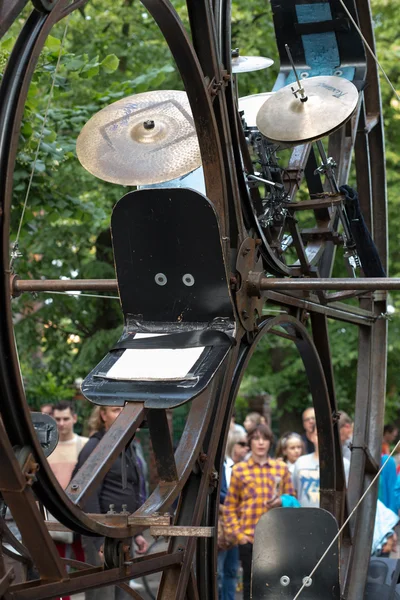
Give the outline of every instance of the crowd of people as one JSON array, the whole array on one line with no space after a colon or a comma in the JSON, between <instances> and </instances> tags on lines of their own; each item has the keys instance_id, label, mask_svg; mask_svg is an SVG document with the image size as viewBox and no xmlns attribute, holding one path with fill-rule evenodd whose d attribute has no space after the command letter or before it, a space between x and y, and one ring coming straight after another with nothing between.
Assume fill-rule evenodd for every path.
<instances>
[{"instance_id":1,"label":"crowd of people","mask_svg":"<svg viewBox=\"0 0 400 600\"><path fill-rule=\"evenodd\" d=\"M218 584L219 600L235 600L238 588L238 573L241 564L243 595L243 600L250 600L252 554L255 528L260 517L266 512L277 507L319 507L320 485L319 451L314 408L309 407L302 414L303 432L288 432L282 435L275 445L272 432L259 413L248 414L242 427L232 420L226 451L221 489L218 537ZM380 478L379 496L371 555L388 556L396 547L397 538L394 529L399 520L400 496L400 475L394 459L388 457L389 447L397 438L398 432L397 427L388 425L384 431L382 451L382 464L387 461ZM349 415L342 411L338 423L346 481L349 476L353 427L353 422Z\"/></svg>"},{"instance_id":2,"label":"crowd of people","mask_svg":"<svg viewBox=\"0 0 400 600\"><path fill-rule=\"evenodd\" d=\"M266 512L278 507L318 507L320 490L319 455L315 411L311 406L302 413L303 432L288 432L282 435L276 444L270 427L260 413L254 412L247 414L242 426L232 419L228 437L221 481L220 508L218 534L218 586L219 600L234 600L242 586L244 600L250 599L252 556L255 528L260 517ZM72 403L62 402L54 406L48 404L42 406L42 411L52 415L58 425L59 443L48 461L59 483L64 488L94 450L121 411L120 407L95 407L88 422L89 437L78 436L73 430L78 418ZM147 493L147 466L139 442L135 439L116 460L100 484L86 501L84 508L87 512L98 514L112 510L134 512L145 500ZM382 452L382 464L386 463L380 478L378 503L372 554L387 556L395 548L397 540L394 528L399 519L400 497L400 466L390 455L390 446L398 437L398 428L393 425L386 425L383 433ZM69 556L72 551L76 559L98 566L103 561L103 539L70 534L71 538L61 539L55 531L55 542L61 556ZM338 423L346 480L349 474L353 425L352 419L342 410ZM86 600L121 600L130 596L118 587L110 587L86 592ZM148 545L146 539L139 534L134 540L137 554L146 553ZM130 584L134 589L138 584L131 580ZM242 584L237 583L240 572Z\"/></svg>"}]
</instances>

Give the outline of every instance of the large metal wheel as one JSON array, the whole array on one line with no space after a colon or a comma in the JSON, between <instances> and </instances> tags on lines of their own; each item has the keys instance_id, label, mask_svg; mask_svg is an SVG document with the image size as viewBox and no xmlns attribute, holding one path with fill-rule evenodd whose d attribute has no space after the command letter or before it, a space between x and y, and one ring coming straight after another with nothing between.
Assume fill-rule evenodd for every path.
<instances>
[{"instance_id":1,"label":"large metal wheel","mask_svg":"<svg viewBox=\"0 0 400 600\"><path fill-rule=\"evenodd\" d=\"M309 294L256 290L260 297L251 296L249 272L263 274L331 277L336 255L333 241L338 239L339 217L326 200L325 182L314 173L317 163L310 143L294 149L287 168L298 187L304 174L309 194L320 194L320 205L311 204L316 226L312 232L301 233L292 214L303 207L288 208L287 214L296 258L294 266L286 258L281 236L275 222L260 227L260 199L255 189L250 190L246 178L253 168L238 112L231 69L230 2L187 1L193 39L191 43L169 0L146 0L142 1L161 29L175 59L189 98L200 144L207 194L218 216L235 321L235 343L210 386L193 401L179 448L173 455L165 411L128 403L95 456L90 458L64 493L54 478L34 434L21 378L13 333L10 299L13 291L10 280L9 229L14 168L20 124L29 83L40 51L53 25L86 2L61 0L57 2L34 2L38 9L32 12L16 44L5 73L0 90L0 187L1 251L0 385L1 393L0 454L4 466L0 475L0 489L20 528L27 551L40 573L41 583L9 588L9 599L37 600L118 582L152 572L163 571L158 597L165 600L189 598L217 599L215 580L216 539L191 536L173 537L167 552L132 562L121 551L107 570L82 570L72 578L67 575L35 503L35 495L66 526L82 534L102 535L119 541L109 545L121 548L122 540L150 525L180 496L174 525L185 527L216 527L219 492L218 478L235 395L249 359L260 338L266 334L283 334L294 342L301 355L315 405L321 455L327 456L321 479L321 504L342 523L349 507L354 506L379 465L385 389L386 321L380 317L386 312L386 294L364 293L357 308L343 301L357 296L357 292ZM340 56L347 65L354 63L353 77L360 85L359 105L351 120L328 139L328 153L336 160L338 185L346 183L353 154L364 216L372 231L384 266L387 261L387 236L383 130L379 86L375 63L365 56L357 31L348 23L347 38L337 34ZM90 490L103 476L109 465L133 436L145 417L148 421L161 483L134 516L101 519L85 514L80 507ZM328 317L359 325L359 355L354 437L349 488L346 494L340 445L335 416L337 407L327 324ZM342 539L342 596L350 600L363 599L377 496L376 486L365 500ZM282 10L273 3L277 42L284 74L288 72L283 46L289 36L299 63L308 25L292 30L294 5ZM346 2L371 46L375 45L368 0ZM264 320L260 317L265 299L282 307L288 315ZM5 2L2 32L6 30L25 3ZM26 460L19 465L13 447L27 447ZM339 0L330 0L332 19L341 10ZM311 324L309 332L303 323Z\"/></svg>"}]
</instances>

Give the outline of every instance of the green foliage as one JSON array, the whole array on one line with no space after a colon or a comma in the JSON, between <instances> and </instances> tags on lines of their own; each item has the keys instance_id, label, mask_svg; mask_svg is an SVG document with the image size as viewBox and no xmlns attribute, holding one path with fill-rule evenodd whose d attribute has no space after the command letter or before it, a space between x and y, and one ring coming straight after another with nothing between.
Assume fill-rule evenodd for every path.
<instances>
[{"instance_id":1,"label":"green foliage","mask_svg":"<svg viewBox=\"0 0 400 600\"><path fill-rule=\"evenodd\" d=\"M27 390L27 397L28 403L34 410L39 410L41 405L48 403L56 403L63 400L71 401L75 395L76 391L69 381L65 380L61 380L55 375L42 369L43 365L37 362L30 370L28 369L25 370L24 382Z\"/></svg>"},{"instance_id":2,"label":"green foliage","mask_svg":"<svg viewBox=\"0 0 400 600\"><path fill-rule=\"evenodd\" d=\"M82 168L76 158L75 143L81 129L91 116L110 103L130 95L157 89L184 89L166 43L151 17L139 2L119 0L111 5L102 0L86 4L82 12L76 11L71 15L65 43L61 46L66 22L60 22L47 39L30 87L23 120L16 168L12 220L12 241L16 236L33 165L35 169L19 241L23 256L16 263L17 273L24 278L114 278L114 271L110 238L108 232L112 206L129 189L95 179ZM29 403L36 407L43 401L69 398L75 393L73 382L88 373L117 339L121 330L122 318L119 302L113 299L71 295L40 294L36 297L24 295L14 301L16 335ZM244 379L237 402L239 416L244 417L250 397L266 392L272 395L275 415L299 414L311 400L301 358L290 341L270 334L257 348ZM268 70L241 75L239 84L241 96L272 89L279 65L270 5L263 0L252 0L246 4L233 4L232 46L240 48L242 54L270 56L276 64ZM400 229L397 191L399 182L400 105L384 82L382 92L387 141L390 241L390 271L392 276L400 276ZM330 329L333 362L339 406L351 413L354 404L357 363L357 327L331 322ZM384 0L372 0L378 53L391 79L399 90L400 64L400 46L397 41L400 18L395 3ZM387 420L397 417L400 378L397 364L400 348L400 299L395 295L391 301L396 310L389 324L389 344ZM22 24L21 18L0 43L0 78ZM174 4L181 17L187 22L185 4L180 0ZM340 266L335 266L335 276L344 275ZM42 124L49 103L48 116L44 129ZM54 89L50 98L53 77Z\"/></svg>"}]
</instances>

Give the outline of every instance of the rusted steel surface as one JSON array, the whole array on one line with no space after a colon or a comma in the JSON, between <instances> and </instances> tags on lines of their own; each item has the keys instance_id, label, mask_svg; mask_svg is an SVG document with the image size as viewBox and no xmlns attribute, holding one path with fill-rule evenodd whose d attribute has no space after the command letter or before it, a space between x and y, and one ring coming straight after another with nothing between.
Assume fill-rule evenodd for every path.
<instances>
[{"instance_id":1,"label":"rusted steel surface","mask_svg":"<svg viewBox=\"0 0 400 600\"><path fill-rule=\"evenodd\" d=\"M24 475L21 469L21 460L18 460L8 438L2 421L0 421L0 462L3 466L0 470L0 490L3 498L10 509L20 531L25 545L41 576L49 580L68 579L66 571L59 557L54 543L47 530L38 510L35 497L32 491L32 485L35 475L35 470ZM26 464L32 455L28 448L22 464Z\"/></svg>"},{"instance_id":2,"label":"rusted steel surface","mask_svg":"<svg viewBox=\"0 0 400 600\"><path fill-rule=\"evenodd\" d=\"M215 532L214 527L210 527L200 526L197 527L193 526L165 526L151 525L150 528L150 534L155 537L161 536L168 537L201 537L210 538L214 536Z\"/></svg>"},{"instance_id":3,"label":"rusted steel surface","mask_svg":"<svg viewBox=\"0 0 400 600\"><path fill-rule=\"evenodd\" d=\"M262 277L259 273L250 272L249 279L254 285L254 295L261 290L341 290L400 290L400 278L317 278L307 277L299 279L289 278ZM24 292L63 291L82 291L117 292L117 280L27 280L15 279L12 287L14 296Z\"/></svg>"},{"instance_id":4,"label":"rusted steel surface","mask_svg":"<svg viewBox=\"0 0 400 600\"><path fill-rule=\"evenodd\" d=\"M125 566L123 570L117 568L113 569L105 570L101 567L93 568L89 569L89 573L85 575L85 570L80 571L70 578L67 582L59 583L45 583L37 582L33 587L29 584L20 584L12 587L9 592L9 600L50 600L63 594L69 595L78 592L82 589L91 589L103 587L146 575L149 575L182 563L183 555L181 551L160 556L156 555L138 559L132 559L132 565Z\"/></svg>"},{"instance_id":5,"label":"rusted steel surface","mask_svg":"<svg viewBox=\"0 0 400 600\"><path fill-rule=\"evenodd\" d=\"M350 473L349 500L353 506L371 477L372 463L378 461L383 414L385 386L386 304L384 294L361 294L358 308L335 300L360 296L359 291L400 290L400 279L376 278L330 279L337 245L344 242L338 231L342 198L327 196L328 184L320 175L312 143L293 148L286 172L290 184L284 206L297 261L291 266L282 255L282 226L261 227L257 212L262 206L258 188L248 186L247 176L255 171L236 106L236 93L231 71L230 1L187 0L191 37L168 0L146 0L142 2L158 24L177 63L190 102L201 150L207 194L218 212L225 269L236 317L231 331L236 341L208 387L192 403L178 448L174 454L165 412L148 411L148 424L161 482L135 514L87 515L79 508L146 417L143 404L128 404L71 483L66 495L57 483L35 437L24 392L14 340L10 296L33 291L93 291L118 293L116 280L21 280L9 271L9 230L14 167L22 115L31 76L44 42L53 25L87 2L59 0L49 14L33 12L23 30L4 75L0 92L0 190L2 275L0 281L0 393L2 400L0 488L22 532L24 542L43 580L10 587L7 600L42 600L121 582L140 575L161 571L160 600L216 600L215 578L216 540L214 533L218 517L220 472L232 409L241 379L259 340L270 332L295 342L304 366L317 415L321 465L321 505L342 521L344 512L344 483L340 445L334 415L336 410L335 389L326 318L332 318L360 326L354 457ZM338 163L338 184L347 182L354 143L357 180L363 195L363 205L384 263L387 255L386 209L383 135L376 64L368 58L367 84L352 119L329 138L329 150ZM137 559L125 560L116 568L90 567L74 562L77 572L68 576L47 530L56 528L106 536L111 548L145 527L172 537L167 552ZM342 564L347 575L344 591L347 600L363 598L376 495L374 491L355 520L352 548L343 543ZM3 1L0 8L0 32L6 30L26 2ZM362 28L372 45L373 33L368 0L356 0ZM302 232L292 215L302 209L313 210L316 227ZM287 315L259 320L264 301L271 302L298 317ZM38 497L61 523L45 523L36 507L31 482ZM301 182L308 185L310 200L297 204L293 202ZM163 513L180 496L173 527L169 515ZM358 56L358 77L362 80L365 69ZM307 321L311 313L312 337L301 320ZM276 31L278 47L282 49L282 34L279 26ZM16 447L25 451L18 463ZM5 572L0 586L8 587ZM342 293L326 294L327 290L337 290Z\"/></svg>"},{"instance_id":6,"label":"rusted steel surface","mask_svg":"<svg viewBox=\"0 0 400 600\"><path fill-rule=\"evenodd\" d=\"M374 291L377 290L400 290L400 278L312 278L290 279L264 278L258 279L259 291L270 290L359 290Z\"/></svg>"},{"instance_id":7,"label":"rusted steel surface","mask_svg":"<svg viewBox=\"0 0 400 600\"><path fill-rule=\"evenodd\" d=\"M132 438L136 430L140 425L146 412L142 403L128 403L108 430L87 460L72 480L66 489L66 493L73 502L78 505L84 504L85 499L104 477L112 464Z\"/></svg>"},{"instance_id":8,"label":"rusted steel surface","mask_svg":"<svg viewBox=\"0 0 400 600\"><path fill-rule=\"evenodd\" d=\"M117 282L115 279L105 280L94 279L80 280L23 280L18 278L14 278L12 284L12 293L14 297L22 293L28 292L55 291L82 291L117 292Z\"/></svg>"},{"instance_id":9,"label":"rusted steel surface","mask_svg":"<svg viewBox=\"0 0 400 600\"><path fill-rule=\"evenodd\" d=\"M171 435L166 412L165 410L160 410L150 409L147 413L147 421L152 442L152 449L154 453L158 475L160 482L164 482L168 483L177 482L178 478Z\"/></svg>"},{"instance_id":10,"label":"rusted steel surface","mask_svg":"<svg viewBox=\"0 0 400 600\"><path fill-rule=\"evenodd\" d=\"M28 0L1 0L0 5L0 38L5 34L28 2Z\"/></svg>"}]
</instances>

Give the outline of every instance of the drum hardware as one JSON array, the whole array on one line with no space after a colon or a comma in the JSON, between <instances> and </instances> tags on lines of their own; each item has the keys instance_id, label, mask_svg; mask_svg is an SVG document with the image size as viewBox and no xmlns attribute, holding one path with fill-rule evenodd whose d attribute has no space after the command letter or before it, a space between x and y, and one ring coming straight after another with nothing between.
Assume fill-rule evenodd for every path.
<instances>
[{"instance_id":1,"label":"drum hardware","mask_svg":"<svg viewBox=\"0 0 400 600\"><path fill-rule=\"evenodd\" d=\"M297 72L292 56L290 49L288 45L289 44L285 44L285 48L290 62L297 82L298 88L296 91L293 87L291 87L293 95L298 99L298 95L301 97L299 98L301 102L305 102L309 99L306 95L305 91L298 76Z\"/></svg>"},{"instance_id":2,"label":"drum hardware","mask_svg":"<svg viewBox=\"0 0 400 600\"><path fill-rule=\"evenodd\" d=\"M247 180L248 178L248 182L256 182L268 185L278 190L284 190L285 188L283 184L278 183L271 181L265 179L256 175L248 175Z\"/></svg>"},{"instance_id":3,"label":"drum hardware","mask_svg":"<svg viewBox=\"0 0 400 600\"><path fill-rule=\"evenodd\" d=\"M352 235L350 223L345 209L341 203L337 207L338 215L343 227L344 235L344 246L346 250L344 256L346 258L351 269L354 274L354 269L361 267L361 263L356 250L355 242ZM333 193L340 193L339 187L337 183L334 171L334 169L338 166L332 157L327 157L322 141L318 140L316 143L321 159L321 165L315 170L314 174L325 174Z\"/></svg>"},{"instance_id":4,"label":"drum hardware","mask_svg":"<svg viewBox=\"0 0 400 600\"><path fill-rule=\"evenodd\" d=\"M98 178L116 184L132 186L152 185L181 177L200 167L201 163L200 150L189 103L186 93L182 91L163 91L147 92L130 96L113 103L96 113L84 126L77 140L77 155L83 167Z\"/></svg>"}]
</instances>

